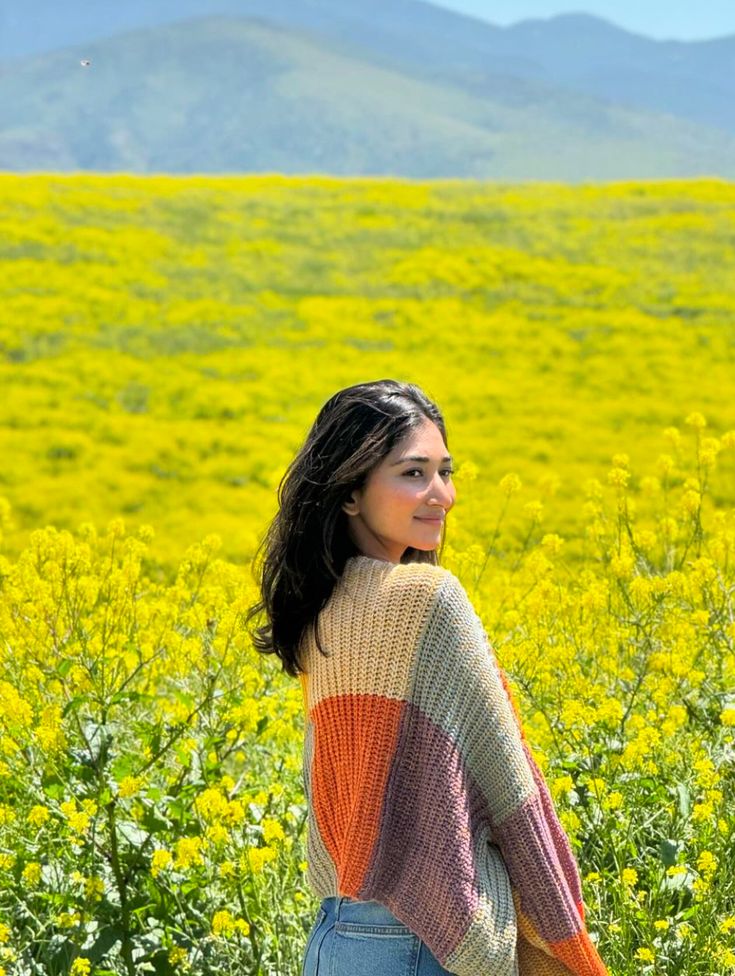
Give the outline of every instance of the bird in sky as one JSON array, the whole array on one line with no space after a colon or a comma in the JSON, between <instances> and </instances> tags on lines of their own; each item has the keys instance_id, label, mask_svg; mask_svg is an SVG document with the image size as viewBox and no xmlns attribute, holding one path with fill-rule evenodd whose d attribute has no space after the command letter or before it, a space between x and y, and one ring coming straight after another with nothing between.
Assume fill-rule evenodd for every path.
<instances>
[{"instance_id":1,"label":"bird in sky","mask_svg":"<svg viewBox=\"0 0 735 976\"><path fill-rule=\"evenodd\" d=\"M90 66L91 64L91 60L87 59L81 59L80 62L81 66L86 68Z\"/></svg>"}]
</instances>

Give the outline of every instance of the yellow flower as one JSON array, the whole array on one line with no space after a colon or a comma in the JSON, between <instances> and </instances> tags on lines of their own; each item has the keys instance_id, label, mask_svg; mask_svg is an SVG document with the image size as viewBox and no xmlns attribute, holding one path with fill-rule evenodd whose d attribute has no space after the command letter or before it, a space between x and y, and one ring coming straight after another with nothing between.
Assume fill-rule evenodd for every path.
<instances>
[{"instance_id":1,"label":"yellow flower","mask_svg":"<svg viewBox=\"0 0 735 976\"><path fill-rule=\"evenodd\" d=\"M614 810L621 808L624 800L623 795L618 791L613 791L603 798L602 805L605 809Z\"/></svg>"},{"instance_id":2,"label":"yellow flower","mask_svg":"<svg viewBox=\"0 0 735 976\"><path fill-rule=\"evenodd\" d=\"M11 931L8 925L4 923L0 923L0 943L8 943Z\"/></svg>"},{"instance_id":3,"label":"yellow flower","mask_svg":"<svg viewBox=\"0 0 735 976\"><path fill-rule=\"evenodd\" d=\"M228 910L222 910L215 913L212 920L212 931L215 936L227 936L233 933L234 925L234 918Z\"/></svg>"},{"instance_id":4,"label":"yellow flower","mask_svg":"<svg viewBox=\"0 0 735 976\"><path fill-rule=\"evenodd\" d=\"M135 795L140 789L144 782L144 777L125 776L118 785L118 795L122 798L127 798Z\"/></svg>"},{"instance_id":5,"label":"yellow flower","mask_svg":"<svg viewBox=\"0 0 735 976\"><path fill-rule=\"evenodd\" d=\"M139 540L147 544L151 542L155 536L155 532L154 527L148 524L140 525L137 531L137 536Z\"/></svg>"},{"instance_id":6,"label":"yellow flower","mask_svg":"<svg viewBox=\"0 0 735 976\"><path fill-rule=\"evenodd\" d=\"M89 815L79 810L78 812L71 814L68 819L70 827L76 832L80 834L86 833L89 827L90 819Z\"/></svg>"},{"instance_id":7,"label":"yellow flower","mask_svg":"<svg viewBox=\"0 0 735 976\"><path fill-rule=\"evenodd\" d=\"M186 949L179 946L175 946L168 952L168 960L171 965L175 966L185 962L188 960L188 954Z\"/></svg>"},{"instance_id":8,"label":"yellow flower","mask_svg":"<svg viewBox=\"0 0 735 976\"><path fill-rule=\"evenodd\" d=\"M574 782L571 776L567 774L556 777L550 784L551 792L553 799L556 800L564 794L570 792L574 787ZM564 721L569 721L569 717L567 716Z\"/></svg>"},{"instance_id":9,"label":"yellow flower","mask_svg":"<svg viewBox=\"0 0 735 976\"><path fill-rule=\"evenodd\" d=\"M522 484L518 476L514 473L509 473L502 477L499 483L499 486L502 492L508 497L520 491L522 486Z\"/></svg>"},{"instance_id":10,"label":"yellow flower","mask_svg":"<svg viewBox=\"0 0 735 976\"><path fill-rule=\"evenodd\" d=\"M630 476L628 471L623 468L617 467L613 467L608 473L607 480L610 485L618 487L626 487Z\"/></svg>"},{"instance_id":11,"label":"yellow flower","mask_svg":"<svg viewBox=\"0 0 735 976\"><path fill-rule=\"evenodd\" d=\"M465 460L458 466L453 479L458 483L465 482L471 482L475 480L479 470L476 464L470 460Z\"/></svg>"},{"instance_id":12,"label":"yellow flower","mask_svg":"<svg viewBox=\"0 0 735 976\"><path fill-rule=\"evenodd\" d=\"M233 876L236 872L236 865L230 860L226 860L221 863L218 870L220 877L225 878Z\"/></svg>"},{"instance_id":13,"label":"yellow flower","mask_svg":"<svg viewBox=\"0 0 735 976\"><path fill-rule=\"evenodd\" d=\"M32 826L39 827L45 823L49 818L50 814L48 808L43 805L34 805L28 815L27 820Z\"/></svg>"},{"instance_id":14,"label":"yellow flower","mask_svg":"<svg viewBox=\"0 0 735 976\"><path fill-rule=\"evenodd\" d=\"M223 816L227 809L228 805L228 801L222 793L220 789L214 788L208 788L201 793L196 799L194 804L196 809L205 820L217 819Z\"/></svg>"},{"instance_id":15,"label":"yellow flower","mask_svg":"<svg viewBox=\"0 0 735 976\"><path fill-rule=\"evenodd\" d=\"M645 962L650 962L654 961L655 956L652 950L645 947L641 947L636 950L635 957L639 960Z\"/></svg>"},{"instance_id":16,"label":"yellow flower","mask_svg":"<svg viewBox=\"0 0 735 976\"><path fill-rule=\"evenodd\" d=\"M699 412L691 412L686 418L685 421L686 425L699 429L705 428L707 422L703 415Z\"/></svg>"},{"instance_id":17,"label":"yellow flower","mask_svg":"<svg viewBox=\"0 0 735 976\"><path fill-rule=\"evenodd\" d=\"M671 923L669 919L659 919L654 921L654 927L659 930L663 931L668 929Z\"/></svg>"},{"instance_id":18,"label":"yellow flower","mask_svg":"<svg viewBox=\"0 0 735 976\"><path fill-rule=\"evenodd\" d=\"M112 537L124 535L125 529L125 523L123 517L115 517L107 523L107 533Z\"/></svg>"},{"instance_id":19,"label":"yellow flower","mask_svg":"<svg viewBox=\"0 0 735 976\"><path fill-rule=\"evenodd\" d=\"M247 851L247 863L254 874L257 874L261 872L265 864L273 860L277 857L277 852L272 848L267 846L265 847L250 847Z\"/></svg>"},{"instance_id":20,"label":"yellow flower","mask_svg":"<svg viewBox=\"0 0 735 976\"><path fill-rule=\"evenodd\" d=\"M735 706L727 706L720 714L720 720L723 726L735 726Z\"/></svg>"},{"instance_id":21,"label":"yellow flower","mask_svg":"<svg viewBox=\"0 0 735 976\"><path fill-rule=\"evenodd\" d=\"M245 808L240 800L235 799L228 802L227 806L223 814L224 818L230 823L239 823L245 818L246 814Z\"/></svg>"},{"instance_id":22,"label":"yellow flower","mask_svg":"<svg viewBox=\"0 0 735 976\"><path fill-rule=\"evenodd\" d=\"M78 912L63 912L55 917L55 921L58 926L64 928L71 928L78 924L81 920L81 914Z\"/></svg>"},{"instance_id":23,"label":"yellow flower","mask_svg":"<svg viewBox=\"0 0 735 976\"><path fill-rule=\"evenodd\" d=\"M77 807L76 800L73 798L60 804L61 811L66 818L71 829L80 834L83 834L87 832L92 815L97 812L97 806L94 800L88 799L83 800L82 805L84 809L80 811Z\"/></svg>"},{"instance_id":24,"label":"yellow flower","mask_svg":"<svg viewBox=\"0 0 735 976\"><path fill-rule=\"evenodd\" d=\"M524 505L523 510L528 517L535 521L541 519L544 509L542 502L538 500L532 500Z\"/></svg>"},{"instance_id":25,"label":"yellow flower","mask_svg":"<svg viewBox=\"0 0 735 976\"><path fill-rule=\"evenodd\" d=\"M184 837L176 841L176 853L175 866L185 868L202 863L201 851L203 843L202 837Z\"/></svg>"},{"instance_id":26,"label":"yellow flower","mask_svg":"<svg viewBox=\"0 0 735 976\"><path fill-rule=\"evenodd\" d=\"M73 962L70 971L70 976L89 976L91 969L91 964L90 960L83 957L77 957Z\"/></svg>"},{"instance_id":27,"label":"yellow flower","mask_svg":"<svg viewBox=\"0 0 735 976\"><path fill-rule=\"evenodd\" d=\"M709 821L713 816L714 810L712 803L708 802L696 803L692 810L691 817L692 821L696 823L705 822Z\"/></svg>"},{"instance_id":28,"label":"yellow flower","mask_svg":"<svg viewBox=\"0 0 735 976\"><path fill-rule=\"evenodd\" d=\"M206 830L206 837L215 844L220 844L226 842L229 838L229 833L226 827L219 823L213 823Z\"/></svg>"},{"instance_id":29,"label":"yellow flower","mask_svg":"<svg viewBox=\"0 0 735 976\"><path fill-rule=\"evenodd\" d=\"M268 843L275 838L283 839L285 835L281 824L277 821L271 818L264 818L261 822L264 840Z\"/></svg>"},{"instance_id":30,"label":"yellow flower","mask_svg":"<svg viewBox=\"0 0 735 976\"><path fill-rule=\"evenodd\" d=\"M39 881L41 877L41 865L37 862L29 862L23 870L22 875L23 881L30 886L36 885Z\"/></svg>"},{"instance_id":31,"label":"yellow flower","mask_svg":"<svg viewBox=\"0 0 735 976\"><path fill-rule=\"evenodd\" d=\"M728 971L733 971L735 968L735 952L725 946L719 946L716 955L716 957Z\"/></svg>"},{"instance_id":32,"label":"yellow flower","mask_svg":"<svg viewBox=\"0 0 735 976\"><path fill-rule=\"evenodd\" d=\"M635 885L638 880L638 874L636 868L624 868L621 874L621 880L624 885L631 886Z\"/></svg>"},{"instance_id":33,"label":"yellow flower","mask_svg":"<svg viewBox=\"0 0 735 976\"><path fill-rule=\"evenodd\" d=\"M561 550L564 544L564 539L556 533L548 533L541 539L541 545L549 554L554 555L558 554Z\"/></svg>"},{"instance_id":34,"label":"yellow flower","mask_svg":"<svg viewBox=\"0 0 735 976\"><path fill-rule=\"evenodd\" d=\"M169 866L173 859L171 852L166 849L159 848L152 851L151 862L151 875L155 877L163 870Z\"/></svg>"},{"instance_id":35,"label":"yellow flower","mask_svg":"<svg viewBox=\"0 0 735 976\"><path fill-rule=\"evenodd\" d=\"M717 857L711 852L707 850L703 850L700 854L697 860L697 868L704 874L708 874L712 872L716 869L718 862Z\"/></svg>"},{"instance_id":36,"label":"yellow flower","mask_svg":"<svg viewBox=\"0 0 735 976\"><path fill-rule=\"evenodd\" d=\"M87 898L95 901L100 900L104 892L104 882L101 877L91 876L85 880L85 894Z\"/></svg>"}]
</instances>

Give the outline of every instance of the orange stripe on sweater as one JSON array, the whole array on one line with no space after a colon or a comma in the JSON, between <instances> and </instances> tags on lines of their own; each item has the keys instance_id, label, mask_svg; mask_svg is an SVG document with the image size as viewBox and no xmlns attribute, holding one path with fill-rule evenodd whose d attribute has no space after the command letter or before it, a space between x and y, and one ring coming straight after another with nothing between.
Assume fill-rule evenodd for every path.
<instances>
[{"instance_id":1,"label":"orange stripe on sweater","mask_svg":"<svg viewBox=\"0 0 735 976\"><path fill-rule=\"evenodd\" d=\"M586 929L563 941L547 942L542 938L533 925L527 915L520 910L517 892L514 892L518 929L518 941L519 972L526 976L570 976L571 972L577 976L608 976L607 971Z\"/></svg>"},{"instance_id":2,"label":"orange stripe on sweater","mask_svg":"<svg viewBox=\"0 0 735 976\"><path fill-rule=\"evenodd\" d=\"M320 835L336 867L339 892L350 897L357 897L371 859L380 828L382 807L386 797L386 782L395 753L400 718L404 705L402 701L381 696L349 694L324 698L313 708L314 736L314 756L311 786L314 812Z\"/></svg>"}]
</instances>

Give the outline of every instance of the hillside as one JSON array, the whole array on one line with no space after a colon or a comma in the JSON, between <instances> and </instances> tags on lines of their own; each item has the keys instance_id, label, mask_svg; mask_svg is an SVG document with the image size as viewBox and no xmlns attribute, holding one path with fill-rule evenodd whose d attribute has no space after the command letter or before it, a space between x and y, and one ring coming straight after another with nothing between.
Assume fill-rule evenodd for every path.
<instances>
[{"instance_id":1,"label":"hillside","mask_svg":"<svg viewBox=\"0 0 735 976\"><path fill-rule=\"evenodd\" d=\"M5 64L0 70L0 168L8 170L63 170L206 172L264 171L402 175L414 178L455 177L582 180L703 174L735 176L735 136L666 116L636 111L540 82L484 72L480 87L450 81L441 71L431 80L425 67L390 67L304 30L290 30L253 19L210 17L124 33L107 39ZM92 58L91 68L81 68L80 59Z\"/></svg>"},{"instance_id":2,"label":"hillside","mask_svg":"<svg viewBox=\"0 0 735 976\"><path fill-rule=\"evenodd\" d=\"M627 31L597 17L577 13L523 21L506 29L420 0L285 0L155 0L126 0L126 4L102 4L79 0L28 0L21 5L14 0L0 0L0 59L16 59L76 44L88 44L130 29L152 28L188 18L221 15L262 19L275 26L308 33L362 59L437 81L458 85L475 94L491 94L493 76L500 74L566 88L582 95L604 98L633 108L665 113L735 133L735 36L700 42L657 41Z\"/></svg>"}]
</instances>

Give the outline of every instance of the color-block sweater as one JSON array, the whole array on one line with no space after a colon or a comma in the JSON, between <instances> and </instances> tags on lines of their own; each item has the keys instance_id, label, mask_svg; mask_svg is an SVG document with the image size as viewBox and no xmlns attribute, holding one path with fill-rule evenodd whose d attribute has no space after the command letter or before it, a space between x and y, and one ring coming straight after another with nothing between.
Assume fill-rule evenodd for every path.
<instances>
[{"instance_id":1,"label":"color-block sweater","mask_svg":"<svg viewBox=\"0 0 735 976\"><path fill-rule=\"evenodd\" d=\"M544 778L529 750L515 701L480 620L460 580L447 568L423 563L397 564L360 555L351 557L319 617L319 640L331 656L320 654L310 627L301 644L305 724L303 779L308 808L307 883L318 898L342 895L382 903L423 941L445 969L460 976L606 976L607 971L586 928L579 871Z\"/></svg>"}]
</instances>

